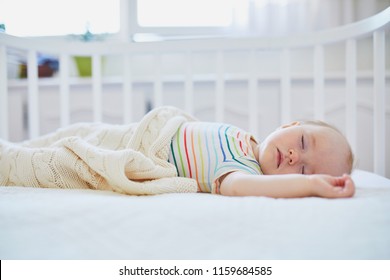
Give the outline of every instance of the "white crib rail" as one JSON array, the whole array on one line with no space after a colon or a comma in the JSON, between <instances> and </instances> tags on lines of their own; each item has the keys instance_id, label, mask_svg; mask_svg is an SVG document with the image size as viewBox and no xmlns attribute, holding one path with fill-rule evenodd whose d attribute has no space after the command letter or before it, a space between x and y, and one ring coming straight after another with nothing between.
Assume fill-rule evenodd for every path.
<instances>
[{"instance_id":1,"label":"white crib rail","mask_svg":"<svg viewBox=\"0 0 390 280\"><path fill-rule=\"evenodd\" d=\"M193 114L194 84L192 61L194 52L211 51L216 52L215 95L215 120L224 121L224 98L226 74L224 65L226 52L236 50L246 50L250 55L250 70L246 77L249 87L248 104L249 112L249 127L255 133L259 126L256 112L257 96L257 83L259 79L254 62L255 52L263 50L281 50L281 73L280 86L281 94L280 121L285 123L291 120L291 50L304 47L313 48L314 78L314 98L315 118L324 119L325 110L324 105L324 46L336 42L346 42L346 134L353 148L356 149L356 108L357 104L356 89L356 40L361 37L373 35L374 49L374 92L375 96L374 117L374 171L381 175L385 174L385 102L385 29L389 27L390 7L375 16L344 26L311 34L276 38L222 38L136 43L113 42L109 43L74 43L61 44L49 41L19 38L0 33L0 137L7 139L9 134L8 120L7 65L7 47L28 50L28 115L29 137L35 137L40 134L39 119L39 96L37 51L60 55L60 100L61 104L60 121L61 127L70 123L70 112L69 108L70 92L69 62L72 56L81 55L92 56L93 120L102 121L102 56L115 54L123 57L123 75L122 80L124 112L123 117L124 122L132 122L132 117L126 108L132 101L132 56L146 53L154 55L154 105L158 106L163 104L163 91L162 54L176 52L186 54L186 68L183 77L185 92L185 109Z\"/></svg>"},{"instance_id":2,"label":"white crib rail","mask_svg":"<svg viewBox=\"0 0 390 280\"><path fill-rule=\"evenodd\" d=\"M28 50L28 60L27 65L31 65L34 67L28 67L28 74L27 72L28 78L28 111L30 112L28 120L28 124L30 129L30 138L34 138L39 136L39 118L38 85L38 70L37 51L33 50Z\"/></svg>"},{"instance_id":3,"label":"white crib rail","mask_svg":"<svg viewBox=\"0 0 390 280\"><path fill-rule=\"evenodd\" d=\"M60 105L61 103L60 112L60 122L61 128L70 124L70 116L69 111L70 113L69 96L69 86L68 77L67 73L69 73L69 56L63 53L60 56L59 64L60 68Z\"/></svg>"},{"instance_id":4,"label":"white crib rail","mask_svg":"<svg viewBox=\"0 0 390 280\"><path fill-rule=\"evenodd\" d=\"M7 52L6 45L4 45L0 44L0 137L6 139L8 139L9 134L8 131L8 95L7 90L8 92L7 73Z\"/></svg>"},{"instance_id":5,"label":"white crib rail","mask_svg":"<svg viewBox=\"0 0 390 280\"><path fill-rule=\"evenodd\" d=\"M346 134L352 148L354 151L356 148L356 138L357 122L356 124L357 116L357 107L356 84L357 80L356 57L356 39L350 39L346 41L346 63L346 107Z\"/></svg>"},{"instance_id":6,"label":"white crib rail","mask_svg":"<svg viewBox=\"0 0 390 280\"><path fill-rule=\"evenodd\" d=\"M385 175L385 134L386 130L385 123L386 114L385 107L385 41L385 34L383 30L379 30L374 32L373 38L374 42L374 112L374 169L378 174Z\"/></svg>"}]
</instances>

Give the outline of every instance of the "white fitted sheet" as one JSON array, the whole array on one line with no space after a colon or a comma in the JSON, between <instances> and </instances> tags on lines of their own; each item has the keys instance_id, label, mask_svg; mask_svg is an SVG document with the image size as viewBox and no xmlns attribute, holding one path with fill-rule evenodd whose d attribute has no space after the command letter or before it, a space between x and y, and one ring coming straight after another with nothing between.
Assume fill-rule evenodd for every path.
<instances>
[{"instance_id":1,"label":"white fitted sheet","mask_svg":"<svg viewBox=\"0 0 390 280\"><path fill-rule=\"evenodd\" d=\"M111 192L86 190L41 189L21 187L0 187L0 259L390 259L390 179L357 169L353 174L357 187L356 196L350 199L325 199L319 198L277 199L261 197L226 197L202 193L190 194L168 194L153 196L128 196Z\"/></svg>"}]
</instances>

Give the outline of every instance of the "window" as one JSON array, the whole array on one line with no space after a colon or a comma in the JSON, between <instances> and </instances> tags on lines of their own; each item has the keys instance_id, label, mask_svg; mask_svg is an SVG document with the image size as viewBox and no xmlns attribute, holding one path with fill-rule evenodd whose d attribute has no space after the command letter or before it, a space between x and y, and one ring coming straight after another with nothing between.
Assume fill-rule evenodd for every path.
<instances>
[{"instance_id":1,"label":"window","mask_svg":"<svg viewBox=\"0 0 390 280\"><path fill-rule=\"evenodd\" d=\"M137 20L140 26L147 27L195 27L228 26L232 25L232 6L233 0L199 0L195 1L189 0L137 0Z\"/></svg>"},{"instance_id":2,"label":"window","mask_svg":"<svg viewBox=\"0 0 390 280\"><path fill-rule=\"evenodd\" d=\"M120 16L119 9L120 0L65 0L1 0L0 17L0 24L4 24L7 33L17 36L46 36L76 34L82 34L86 32L87 28L93 33L115 33L119 31Z\"/></svg>"},{"instance_id":3,"label":"window","mask_svg":"<svg viewBox=\"0 0 390 280\"><path fill-rule=\"evenodd\" d=\"M129 5L124 9L128 11L128 22L124 22L124 26L129 27L124 36L133 36L133 40L138 34L158 35L157 39L169 36L182 37L198 35L203 36L213 35L218 36L224 35L235 36L277 36L295 33L305 33L323 29L331 28L371 16L389 5L390 0L346 0L334 1L312 0L121 0ZM152 36L152 40L157 38Z\"/></svg>"},{"instance_id":4,"label":"window","mask_svg":"<svg viewBox=\"0 0 390 280\"><path fill-rule=\"evenodd\" d=\"M129 33L133 36L136 34L154 34L166 36L171 36L216 35L227 34L238 25L240 20L239 15L244 15L246 18L248 0L234 0L135 0L129 0L127 9L129 12L128 19Z\"/></svg>"},{"instance_id":5,"label":"window","mask_svg":"<svg viewBox=\"0 0 390 280\"><path fill-rule=\"evenodd\" d=\"M128 24L129 28L128 33L136 41L141 40L156 39L155 35L166 38L168 36L183 37L196 35L205 36L222 36L227 35L232 36L259 35L264 36L284 34L288 32L305 32L314 26L307 12L317 9L318 0L163 0L128 0Z\"/></svg>"}]
</instances>

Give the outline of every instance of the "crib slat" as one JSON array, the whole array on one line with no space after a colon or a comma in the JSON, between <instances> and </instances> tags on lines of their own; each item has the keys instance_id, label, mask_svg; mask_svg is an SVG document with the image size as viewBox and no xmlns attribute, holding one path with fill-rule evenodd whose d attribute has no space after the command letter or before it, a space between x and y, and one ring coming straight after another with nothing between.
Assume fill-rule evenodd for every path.
<instances>
[{"instance_id":1,"label":"crib slat","mask_svg":"<svg viewBox=\"0 0 390 280\"><path fill-rule=\"evenodd\" d=\"M162 56L160 53L156 53L154 57L155 65L154 63L155 71L154 91L154 102L153 102L155 107L158 107L163 105L163 94L162 75Z\"/></svg>"},{"instance_id":2,"label":"crib slat","mask_svg":"<svg viewBox=\"0 0 390 280\"><path fill-rule=\"evenodd\" d=\"M8 121L8 98L7 87L8 89L7 80L7 50L6 46L1 45L0 48L0 138L7 140L8 140L9 136Z\"/></svg>"},{"instance_id":3,"label":"crib slat","mask_svg":"<svg viewBox=\"0 0 390 280\"><path fill-rule=\"evenodd\" d=\"M290 122L291 120L291 82L290 59L290 50L285 48L282 52L281 57L281 103L280 114L281 122L282 124L286 124Z\"/></svg>"},{"instance_id":4,"label":"crib slat","mask_svg":"<svg viewBox=\"0 0 390 280\"><path fill-rule=\"evenodd\" d=\"M101 55L97 54L96 54L92 56L92 77L93 83L92 87L93 93L93 120L96 122L101 122L102 120L102 78Z\"/></svg>"},{"instance_id":5,"label":"crib slat","mask_svg":"<svg viewBox=\"0 0 390 280\"><path fill-rule=\"evenodd\" d=\"M33 50L29 50L28 53L28 65L27 63L28 71L28 116L29 138L35 138L39 136L39 118L38 81L38 70L37 51Z\"/></svg>"},{"instance_id":6,"label":"crib slat","mask_svg":"<svg viewBox=\"0 0 390 280\"><path fill-rule=\"evenodd\" d=\"M193 67L192 54L190 51L186 53L185 58L186 67L185 86L185 105L186 111L190 114L194 114L194 99L193 80L192 81L193 73Z\"/></svg>"},{"instance_id":7,"label":"crib slat","mask_svg":"<svg viewBox=\"0 0 390 280\"><path fill-rule=\"evenodd\" d=\"M216 85L215 106L215 118L216 122L223 122L224 118L224 107L225 109L224 94L225 83L224 78L224 54L222 50L217 52L216 69L217 69L216 78Z\"/></svg>"},{"instance_id":8,"label":"crib slat","mask_svg":"<svg viewBox=\"0 0 390 280\"><path fill-rule=\"evenodd\" d=\"M123 82L123 121L126 125L127 124L132 122L131 107L132 103L132 82L131 65L130 60L131 62L131 58L130 54L126 53L127 54L123 54L123 78L122 76Z\"/></svg>"},{"instance_id":9,"label":"crib slat","mask_svg":"<svg viewBox=\"0 0 390 280\"><path fill-rule=\"evenodd\" d=\"M385 123L386 119L385 102L385 33L383 29L378 31L374 32L373 39L373 46L374 54L373 52L374 68L374 172L380 175L385 176L385 143L386 127Z\"/></svg>"},{"instance_id":10,"label":"crib slat","mask_svg":"<svg viewBox=\"0 0 390 280\"><path fill-rule=\"evenodd\" d=\"M318 45L314 47L314 105L314 118L318 120L324 120L325 116L324 111L325 111L324 106L325 102L324 93L324 49L323 45Z\"/></svg>"},{"instance_id":11,"label":"crib slat","mask_svg":"<svg viewBox=\"0 0 390 280\"><path fill-rule=\"evenodd\" d=\"M69 55L62 53L60 56L60 123L61 127L63 127L69 125L70 121L70 110L69 103L70 105L69 96Z\"/></svg>"},{"instance_id":12,"label":"crib slat","mask_svg":"<svg viewBox=\"0 0 390 280\"><path fill-rule=\"evenodd\" d=\"M346 42L346 98L346 136L350 144L353 151L357 150L356 149L356 137L357 125L356 121L357 117L357 94L356 90L357 76L357 71L356 58L357 60L356 51L356 39L351 39Z\"/></svg>"},{"instance_id":13,"label":"crib slat","mask_svg":"<svg viewBox=\"0 0 390 280\"><path fill-rule=\"evenodd\" d=\"M251 50L249 53L249 82L249 96L248 100L249 116L249 131L254 135L258 137L259 135L259 129L258 110L259 106L258 102L257 83L257 74L256 69L255 50Z\"/></svg>"}]
</instances>

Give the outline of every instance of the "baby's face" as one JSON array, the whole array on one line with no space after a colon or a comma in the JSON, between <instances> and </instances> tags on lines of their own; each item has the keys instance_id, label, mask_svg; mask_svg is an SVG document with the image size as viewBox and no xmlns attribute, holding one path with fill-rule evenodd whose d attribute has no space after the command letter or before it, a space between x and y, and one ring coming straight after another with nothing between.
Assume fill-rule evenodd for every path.
<instances>
[{"instance_id":1,"label":"baby's face","mask_svg":"<svg viewBox=\"0 0 390 280\"><path fill-rule=\"evenodd\" d=\"M350 151L348 143L343 136L331 128L318 125L293 123L277 130L270 134L259 146L259 154L258 159L263 173L268 175L273 174L291 174L295 173L302 174L327 174L335 176L339 176L349 172L348 156Z\"/></svg>"}]
</instances>

